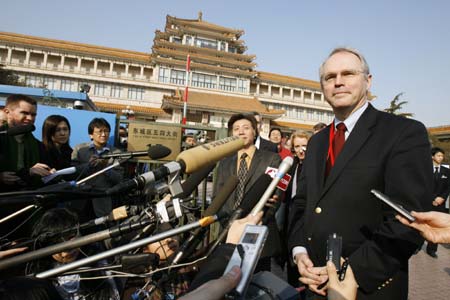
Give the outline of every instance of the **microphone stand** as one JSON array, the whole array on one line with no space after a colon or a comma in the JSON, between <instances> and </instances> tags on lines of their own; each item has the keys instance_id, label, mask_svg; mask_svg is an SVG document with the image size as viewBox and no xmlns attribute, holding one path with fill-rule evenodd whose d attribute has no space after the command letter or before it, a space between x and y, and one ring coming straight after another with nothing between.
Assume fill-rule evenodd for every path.
<instances>
[{"instance_id":1,"label":"microphone stand","mask_svg":"<svg viewBox=\"0 0 450 300\"><path fill-rule=\"evenodd\" d=\"M133 242L95 255L78 260L68 264L62 265L53 269L42 272L36 275L37 278L48 278L95 262L113 256L159 241L175 235L183 233L199 227L205 227L215 222L220 218L216 215L212 216L206 217L195 222L158 234Z\"/></svg>"},{"instance_id":2,"label":"microphone stand","mask_svg":"<svg viewBox=\"0 0 450 300\"><path fill-rule=\"evenodd\" d=\"M122 163L119 161L114 161L114 162L112 165L108 166L103 169L96 172L88 176L77 182L76 183L77 186L79 186L89 180L111 169L120 165Z\"/></svg>"},{"instance_id":3,"label":"microphone stand","mask_svg":"<svg viewBox=\"0 0 450 300\"><path fill-rule=\"evenodd\" d=\"M0 270L4 269L23 263L34 260L57 253L63 252L70 249L74 249L96 242L121 235L121 234L130 232L134 230L158 221L153 216L152 218L140 221L140 222L116 226L112 228L104 230L94 233L57 244L53 245L20 255L5 259L0 260Z\"/></svg>"},{"instance_id":4,"label":"microphone stand","mask_svg":"<svg viewBox=\"0 0 450 300\"><path fill-rule=\"evenodd\" d=\"M79 181L75 183L76 187L81 185L87 181L111 169L120 165L121 161L116 160L113 164L86 177ZM38 206L34 204L28 206L13 213L7 216L0 220L0 224L1 224L31 209L38 208ZM38 191L27 191L23 193L20 193L19 191L19 195L34 194L36 194L40 192Z\"/></svg>"},{"instance_id":5,"label":"microphone stand","mask_svg":"<svg viewBox=\"0 0 450 300\"><path fill-rule=\"evenodd\" d=\"M1 224L9 220L10 219L14 218L14 217L31 209L39 208L37 207L39 206L32 204L34 205L29 205L24 208L21 209L1 219L0 220L0 224Z\"/></svg>"}]
</instances>

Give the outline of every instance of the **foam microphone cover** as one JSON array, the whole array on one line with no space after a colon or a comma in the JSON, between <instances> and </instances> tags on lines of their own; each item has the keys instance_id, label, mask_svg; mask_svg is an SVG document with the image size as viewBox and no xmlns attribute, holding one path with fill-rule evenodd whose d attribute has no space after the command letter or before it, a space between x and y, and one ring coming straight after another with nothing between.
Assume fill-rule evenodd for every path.
<instances>
[{"instance_id":1,"label":"foam microphone cover","mask_svg":"<svg viewBox=\"0 0 450 300\"><path fill-rule=\"evenodd\" d=\"M235 175L229 177L220 191L219 191L209 207L205 210L204 215L205 217L215 215L222 207L225 203L231 193L233 192L237 185L239 180L238 180L237 176L233 176Z\"/></svg>"},{"instance_id":2,"label":"foam microphone cover","mask_svg":"<svg viewBox=\"0 0 450 300\"><path fill-rule=\"evenodd\" d=\"M165 146L160 144L155 144L157 145L150 146L148 150L148 155L151 159L156 160L163 158L171 154L171 149Z\"/></svg>"},{"instance_id":3,"label":"foam microphone cover","mask_svg":"<svg viewBox=\"0 0 450 300\"><path fill-rule=\"evenodd\" d=\"M184 165L184 171L188 174L192 173L204 166L210 164L215 163L220 160L235 153L244 147L244 141L238 137L228 137L226 138L209 143L200 145L198 146L182 152L179 154L176 160L178 161L182 161Z\"/></svg>"},{"instance_id":4,"label":"foam microphone cover","mask_svg":"<svg viewBox=\"0 0 450 300\"><path fill-rule=\"evenodd\" d=\"M191 174L187 179L187 180L182 183L182 188L183 192L175 196L176 197L181 198L185 198L191 195L192 193L198 186L209 174L214 168L216 164L210 164Z\"/></svg>"}]
</instances>

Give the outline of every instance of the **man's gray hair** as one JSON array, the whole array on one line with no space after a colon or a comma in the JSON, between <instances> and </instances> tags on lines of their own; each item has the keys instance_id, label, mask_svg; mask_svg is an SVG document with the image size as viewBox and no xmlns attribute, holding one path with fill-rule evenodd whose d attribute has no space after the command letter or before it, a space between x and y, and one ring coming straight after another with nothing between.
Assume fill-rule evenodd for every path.
<instances>
[{"instance_id":1,"label":"man's gray hair","mask_svg":"<svg viewBox=\"0 0 450 300\"><path fill-rule=\"evenodd\" d=\"M323 69L325 64L331 56L332 56L337 53L345 52L350 53L356 56L360 60L363 74L366 78L370 73L370 70L367 62L363 55L357 50L353 48L347 47L339 47L334 49L333 49L331 53L329 54L327 58L321 65L319 69L319 73L320 79L321 81L323 74Z\"/></svg>"}]
</instances>

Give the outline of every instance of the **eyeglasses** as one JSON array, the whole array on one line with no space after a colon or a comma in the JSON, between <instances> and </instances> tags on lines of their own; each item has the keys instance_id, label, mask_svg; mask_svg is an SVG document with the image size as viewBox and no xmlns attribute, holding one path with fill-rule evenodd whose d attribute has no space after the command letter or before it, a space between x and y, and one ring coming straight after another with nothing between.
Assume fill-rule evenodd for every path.
<instances>
[{"instance_id":1,"label":"eyeglasses","mask_svg":"<svg viewBox=\"0 0 450 300\"><path fill-rule=\"evenodd\" d=\"M110 131L108 130L97 130L99 131L94 131L93 133L99 136L104 135L109 135Z\"/></svg>"},{"instance_id":2,"label":"eyeglasses","mask_svg":"<svg viewBox=\"0 0 450 300\"><path fill-rule=\"evenodd\" d=\"M348 80L352 79L358 75L365 72L359 70L344 70L338 73L326 73L326 74L322 76L322 81L327 84L333 84L336 82L338 75L339 75L342 80Z\"/></svg>"}]
</instances>

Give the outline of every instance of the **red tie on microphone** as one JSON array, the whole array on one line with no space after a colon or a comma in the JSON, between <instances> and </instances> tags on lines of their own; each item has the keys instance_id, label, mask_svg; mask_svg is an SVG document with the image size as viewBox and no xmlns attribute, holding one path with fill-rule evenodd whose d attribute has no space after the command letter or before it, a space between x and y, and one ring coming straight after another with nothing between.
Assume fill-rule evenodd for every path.
<instances>
[{"instance_id":1,"label":"red tie on microphone","mask_svg":"<svg viewBox=\"0 0 450 300\"><path fill-rule=\"evenodd\" d=\"M329 148L326 169L326 176L329 176L328 175L343 147L345 142L345 134L346 128L345 124L342 122L336 126L336 132L334 132L334 123L332 126L330 131Z\"/></svg>"}]
</instances>

